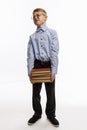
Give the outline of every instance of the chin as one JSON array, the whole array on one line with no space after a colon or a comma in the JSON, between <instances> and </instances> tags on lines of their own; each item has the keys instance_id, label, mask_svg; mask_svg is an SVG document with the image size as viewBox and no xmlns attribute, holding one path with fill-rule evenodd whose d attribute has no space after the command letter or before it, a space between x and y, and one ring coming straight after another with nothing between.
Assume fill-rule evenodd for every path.
<instances>
[{"instance_id":1,"label":"chin","mask_svg":"<svg viewBox=\"0 0 87 130\"><path fill-rule=\"evenodd\" d=\"M42 25L37 23L36 23L34 24L38 26L38 27Z\"/></svg>"}]
</instances>

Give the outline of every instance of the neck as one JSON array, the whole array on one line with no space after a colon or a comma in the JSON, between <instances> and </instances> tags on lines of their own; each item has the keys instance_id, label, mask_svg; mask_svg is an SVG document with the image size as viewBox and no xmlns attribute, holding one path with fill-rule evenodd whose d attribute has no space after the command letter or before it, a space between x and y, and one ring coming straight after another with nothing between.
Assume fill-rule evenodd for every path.
<instances>
[{"instance_id":1,"label":"neck","mask_svg":"<svg viewBox=\"0 0 87 130\"><path fill-rule=\"evenodd\" d=\"M46 25L44 24L41 25L37 27L40 28L41 28Z\"/></svg>"}]
</instances>

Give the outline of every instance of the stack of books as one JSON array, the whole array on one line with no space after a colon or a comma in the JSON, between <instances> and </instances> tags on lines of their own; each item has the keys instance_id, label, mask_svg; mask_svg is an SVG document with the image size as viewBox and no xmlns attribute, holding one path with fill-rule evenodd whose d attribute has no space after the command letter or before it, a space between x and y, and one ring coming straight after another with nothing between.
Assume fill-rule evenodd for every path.
<instances>
[{"instance_id":1,"label":"stack of books","mask_svg":"<svg viewBox=\"0 0 87 130\"><path fill-rule=\"evenodd\" d=\"M51 73L51 69L49 68L39 68L37 69L33 69L31 75L31 79L32 83L38 83L47 82L51 82L51 77L50 79Z\"/></svg>"}]
</instances>

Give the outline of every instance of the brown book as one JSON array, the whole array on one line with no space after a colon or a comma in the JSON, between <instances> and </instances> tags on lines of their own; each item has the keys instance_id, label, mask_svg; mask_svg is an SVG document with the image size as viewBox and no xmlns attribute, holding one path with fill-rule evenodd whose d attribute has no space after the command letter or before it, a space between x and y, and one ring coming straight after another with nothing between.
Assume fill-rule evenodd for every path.
<instances>
[{"instance_id":1,"label":"brown book","mask_svg":"<svg viewBox=\"0 0 87 130\"><path fill-rule=\"evenodd\" d=\"M31 77L34 79L38 79L39 80L44 79L45 80L46 79L50 79L50 76L43 76L45 77L41 76L35 76Z\"/></svg>"},{"instance_id":2,"label":"brown book","mask_svg":"<svg viewBox=\"0 0 87 130\"><path fill-rule=\"evenodd\" d=\"M37 69L34 69L32 70L32 74L36 74L39 73L37 74L46 73L50 73L51 71L51 69L49 68L41 68Z\"/></svg>"},{"instance_id":3,"label":"brown book","mask_svg":"<svg viewBox=\"0 0 87 130\"><path fill-rule=\"evenodd\" d=\"M47 76L51 75L51 72L47 73L33 73L30 75L35 76L40 76L38 77L42 76L45 77L43 76Z\"/></svg>"},{"instance_id":4,"label":"brown book","mask_svg":"<svg viewBox=\"0 0 87 130\"><path fill-rule=\"evenodd\" d=\"M51 80L49 79L44 79L46 80L42 79L41 80L33 79L32 79L32 83L38 83L47 82L51 82Z\"/></svg>"},{"instance_id":5,"label":"brown book","mask_svg":"<svg viewBox=\"0 0 87 130\"><path fill-rule=\"evenodd\" d=\"M40 68L38 69L33 69L31 75L31 79L32 83L46 82L51 82L50 78L51 74L51 69L49 68Z\"/></svg>"}]
</instances>

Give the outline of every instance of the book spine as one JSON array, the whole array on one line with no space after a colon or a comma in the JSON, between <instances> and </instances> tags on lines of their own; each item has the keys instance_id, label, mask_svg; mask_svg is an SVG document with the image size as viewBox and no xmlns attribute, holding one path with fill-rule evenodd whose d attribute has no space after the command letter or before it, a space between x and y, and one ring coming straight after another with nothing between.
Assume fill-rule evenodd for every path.
<instances>
[{"instance_id":1,"label":"book spine","mask_svg":"<svg viewBox=\"0 0 87 130\"><path fill-rule=\"evenodd\" d=\"M51 82L51 80L32 80L32 83L38 83L47 82Z\"/></svg>"},{"instance_id":2,"label":"book spine","mask_svg":"<svg viewBox=\"0 0 87 130\"><path fill-rule=\"evenodd\" d=\"M30 75L33 76L50 76L51 74L52 73L48 73L46 74L47 73L43 73L37 74L37 73L34 73Z\"/></svg>"},{"instance_id":3,"label":"book spine","mask_svg":"<svg viewBox=\"0 0 87 130\"><path fill-rule=\"evenodd\" d=\"M32 71L32 73L38 73L36 74L41 73L50 73L50 71Z\"/></svg>"},{"instance_id":4,"label":"book spine","mask_svg":"<svg viewBox=\"0 0 87 130\"><path fill-rule=\"evenodd\" d=\"M39 79L43 80L50 79L50 77L33 77L30 79L35 80L33 79L41 80Z\"/></svg>"}]
</instances>

